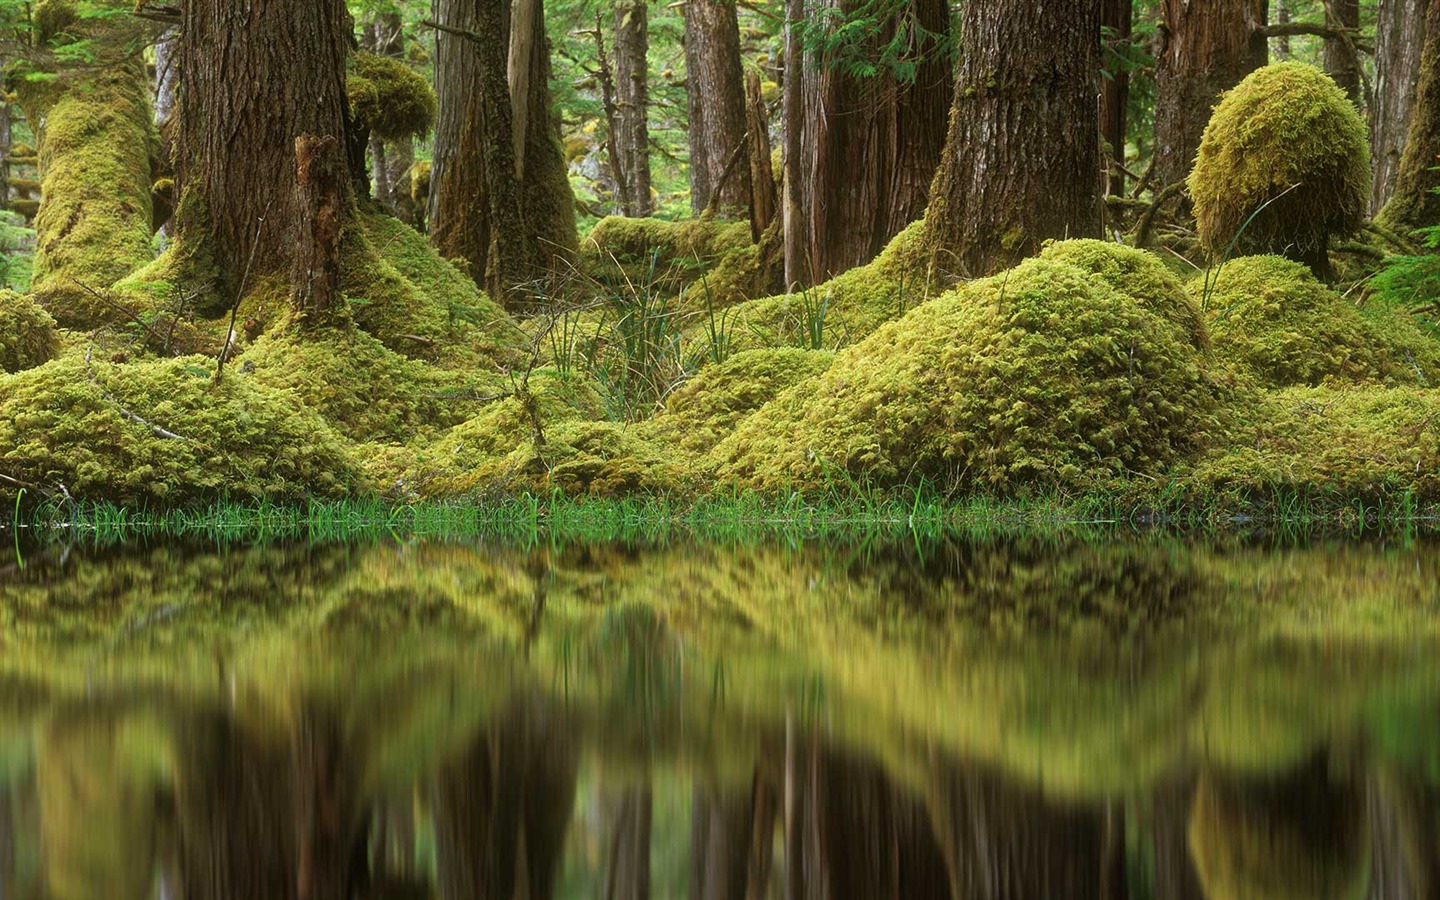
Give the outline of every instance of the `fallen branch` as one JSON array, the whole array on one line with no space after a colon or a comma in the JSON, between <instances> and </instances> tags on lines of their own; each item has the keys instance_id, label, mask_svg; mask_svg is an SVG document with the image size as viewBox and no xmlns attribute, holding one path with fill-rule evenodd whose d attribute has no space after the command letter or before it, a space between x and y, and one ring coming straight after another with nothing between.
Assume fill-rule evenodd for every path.
<instances>
[{"instance_id":1,"label":"fallen branch","mask_svg":"<svg viewBox=\"0 0 1440 900\"><path fill-rule=\"evenodd\" d=\"M1180 181L1172 184L1165 188L1157 195L1147 211L1143 215L1137 227L1135 247L1144 248L1149 240L1155 218L1162 206L1181 193L1186 186L1186 182Z\"/></svg>"}]
</instances>

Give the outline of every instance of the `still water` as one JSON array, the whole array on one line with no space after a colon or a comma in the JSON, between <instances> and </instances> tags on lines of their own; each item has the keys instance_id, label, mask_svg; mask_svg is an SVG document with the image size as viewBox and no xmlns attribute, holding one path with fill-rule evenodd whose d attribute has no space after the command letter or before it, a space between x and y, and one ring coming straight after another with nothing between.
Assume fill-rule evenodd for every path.
<instances>
[{"instance_id":1,"label":"still water","mask_svg":"<svg viewBox=\"0 0 1440 900\"><path fill-rule=\"evenodd\" d=\"M0 564L0 898L136 898L541 900L545 898L1420 898L1440 895L1440 546L1418 541L1275 543L1112 537L899 543L517 547L423 542L334 546L46 548Z\"/></svg>"}]
</instances>

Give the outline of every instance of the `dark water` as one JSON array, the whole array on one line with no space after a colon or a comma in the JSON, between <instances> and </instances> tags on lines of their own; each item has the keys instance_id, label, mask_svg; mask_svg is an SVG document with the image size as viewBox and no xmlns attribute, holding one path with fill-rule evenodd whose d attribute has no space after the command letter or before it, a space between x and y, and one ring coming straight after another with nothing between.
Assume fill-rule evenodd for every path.
<instances>
[{"instance_id":1,"label":"dark water","mask_svg":"<svg viewBox=\"0 0 1440 900\"><path fill-rule=\"evenodd\" d=\"M229 548L154 546L116 550L52 547L0 569L0 898L705 898L1416 898L1440 896L1440 548L1406 541L1277 547L1239 539L1210 544L1155 538L1136 541L1030 540L818 546L505 548L450 544Z\"/></svg>"}]
</instances>

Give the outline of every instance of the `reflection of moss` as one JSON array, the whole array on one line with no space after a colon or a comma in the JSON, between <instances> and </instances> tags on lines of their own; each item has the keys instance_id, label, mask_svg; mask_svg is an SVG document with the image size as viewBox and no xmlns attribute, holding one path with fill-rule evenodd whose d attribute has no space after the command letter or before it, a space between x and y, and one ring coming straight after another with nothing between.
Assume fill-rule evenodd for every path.
<instances>
[{"instance_id":1,"label":"reflection of moss","mask_svg":"<svg viewBox=\"0 0 1440 900\"><path fill-rule=\"evenodd\" d=\"M1007 273L971 285L923 305L838 356L827 373L792 388L746 421L713 452L722 476L769 489L823 483L829 467L859 479L886 485L922 476L948 485L1011 491L1035 484L1070 487L1099 486L1128 473L1159 474L1212 426L1217 412L1216 394L1184 332L1091 275L1065 263L1033 259Z\"/></svg>"},{"instance_id":2,"label":"reflection of moss","mask_svg":"<svg viewBox=\"0 0 1440 900\"><path fill-rule=\"evenodd\" d=\"M1211 332L1217 353L1266 385L1315 384L1330 381L1375 381L1440 385L1440 343L1422 332L1412 318L1392 308L1380 306L1364 312L1323 286L1302 265L1274 256L1235 259L1211 276L1196 276L1188 286L1193 295L1209 307Z\"/></svg>"},{"instance_id":3,"label":"reflection of moss","mask_svg":"<svg viewBox=\"0 0 1440 900\"><path fill-rule=\"evenodd\" d=\"M0 290L0 373L14 373L42 364L50 359L58 352L59 346L54 320L29 297L7 290Z\"/></svg>"}]
</instances>

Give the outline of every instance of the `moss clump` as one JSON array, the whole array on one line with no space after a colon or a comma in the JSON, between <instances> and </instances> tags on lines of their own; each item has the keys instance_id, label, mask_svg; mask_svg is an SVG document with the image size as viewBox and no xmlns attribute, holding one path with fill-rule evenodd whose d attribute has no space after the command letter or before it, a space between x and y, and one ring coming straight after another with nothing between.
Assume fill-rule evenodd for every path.
<instances>
[{"instance_id":1,"label":"moss clump","mask_svg":"<svg viewBox=\"0 0 1440 900\"><path fill-rule=\"evenodd\" d=\"M1341 387L1293 387L1264 394L1251 409L1246 410L1223 447L1213 450L1195 465L1194 480L1209 487L1243 492L1270 489L1280 485L1320 488L1361 497L1412 490L1425 497L1440 496L1440 390L1409 387L1386 388L1367 386L1361 389Z\"/></svg>"},{"instance_id":2,"label":"moss clump","mask_svg":"<svg viewBox=\"0 0 1440 900\"><path fill-rule=\"evenodd\" d=\"M64 327L91 328L114 321L118 312L91 292L104 292L126 275L151 261L151 162L156 146L147 86L142 65L128 62L99 72L82 84L67 85L44 115L31 120L44 122L40 150L44 200L36 217L35 291L38 299Z\"/></svg>"},{"instance_id":3,"label":"moss clump","mask_svg":"<svg viewBox=\"0 0 1440 900\"><path fill-rule=\"evenodd\" d=\"M1303 265L1273 255L1234 259L1217 272L1194 278L1187 286L1194 298L1208 309L1210 334L1217 354L1263 385L1274 387L1299 384L1317 385L1328 381L1375 381L1399 384L1440 384L1440 343L1425 335L1408 315L1380 305L1363 312L1320 283Z\"/></svg>"},{"instance_id":4,"label":"moss clump","mask_svg":"<svg viewBox=\"0 0 1440 900\"><path fill-rule=\"evenodd\" d=\"M36 42L40 44L48 44L71 28L78 21L78 10L75 0L38 0L31 13L31 22Z\"/></svg>"},{"instance_id":5,"label":"moss clump","mask_svg":"<svg viewBox=\"0 0 1440 900\"><path fill-rule=\"evenodd\" d=\"M634 285L654 285L671 294L678 294L681 287L713 269L727 254L753 249L748 223L704 220L669 221L657 219L611 216L599 221L582 244L581 253L584 271L602 283L613 280L617 274Z\"/></svg>"},{"instance_id":6,"label":"moss clump","mask_svg":"<svg viewBox=\"0 0 1440 900\"><path fill-rule=\"evenodd\" d=\"M1189 182L1201 242L1211 257L1220 257L1237 237L1240 253L1279 253L1308 264L1322 277L1328 277L1328 237L1350 235L1364 223L1370 191L1371 173L1366 127L1353 104L1326 74L1311 66L1293 61L1262 67L1224 95L1206 129Z\"/></svg>"},{"instance_id":7,"label":"moss clump","mask_svg":"<svg viewBox=\"0 0 1440 900\"><path fill-rule=\"evenodd\" d=\"M1040 258L1068 263L1098 276L1116 290L1133 298L1160 316L1183 329L1196 348L1208 348L1209 338L1204 319L1197 305L1186 292L1180 279L1153 254L1123 245L1099 240L1080 239L1049 243L1040 254Z\"/></svg>"},{"instance_id":8,"label":"moss clump","mask_svg":"<svg viewBox=\"0 0 1440 900\"><path fill-rule=\"evenodd\" d=\"M643 432L653 440L674 446L689 454L704 455L729 434L742 419L794 385L823 373L834 362L834 353L782 348L739 352L722 363L705 368L694 378L670 395L661 414L643 426Z\"/></svg>"},{"instance_id":9,"label":"moss clump","mask_svg":"<svg viewBox=\"0 0 1440 900\"><path fill-rule=\"evenodd\" d=\"M357 464L331 428L288 393L268 388L232 368L218 385L213 382L213 359L192 357L114 366L90 365L76 357L65 357L0 381L0 468L15 479L46 487L62 485L74 496L125 503L161 501L171 505L222 497L293 501L312 496L344 496L362 492L365 486ZM163 436L158 427L178 437Z\"/></svg>"},{"instance_id":10,"label":"moss clump","mask_svg":"<svg viewBox=\"0 0 1440 900\"><path fill-rule=\"evenodd\" d=\"M822 485L834 469L870 483L893 484L921 476L955 488L1020 491L1030 486L1090 488L1134 475L1160 474L1216 426L1218 392L1182 332L1141 304L1073 265L1050 260L1029 260L1010 272L974 283L921 306L839 355L827 373L794 387L744 421L711 455L722 477L770 489Z\"/></svg>"},{"instance_id":11,"label":"moss clump","mask_svg":"<svg viewBox=\"0 0 1440 900\"><path fill-rule=\"evenodd\" d=\"M55 356L60 348L54 320L29 297L12 291L0 290L0 372L15 373L41 365Z\"/></svg>"},{"instance_id":12,"label":"moss clump","mask_svg":"<svg viewBox=\"0 0 1440 900\"><path fill-rule=\"evenodd\" d=\"M482 408L486 398L502 391L499 375L453 373L393 352L372 336L356 330L338 328L299 335L282 329L261 337L242 355L240 365L247 369L256 383L291 392L349 440L402 443L437 434L469 418Z\"/></svg>"},{"instance_id":13,"label":"moss clump","mask_svg":"<svg viewBox=\"0 0 1440 900\"><path fill-rule=\"evenodd\" d=\"M427 80L400 60L361 51L353 56L352 71L346 82L352 115L362 129L383 140L392 141L425 135L433 126L436 114L436 97Z\"/></svg>"},{"instance_id":14,"label":"moss clump","mask_svg":"<svg viewBox=\"0 0 1440 900\"><path fill-rule=\"evenodd\" d=\"M899 233L873 262L848 271L820 285L786 294L753 300L737 307L735 335L739 347L800 346L809 349L833 348L861 340L884 323L898 318L933 295L923 240L924 222L915 222Z\"/></svg>"}]
</instances>

